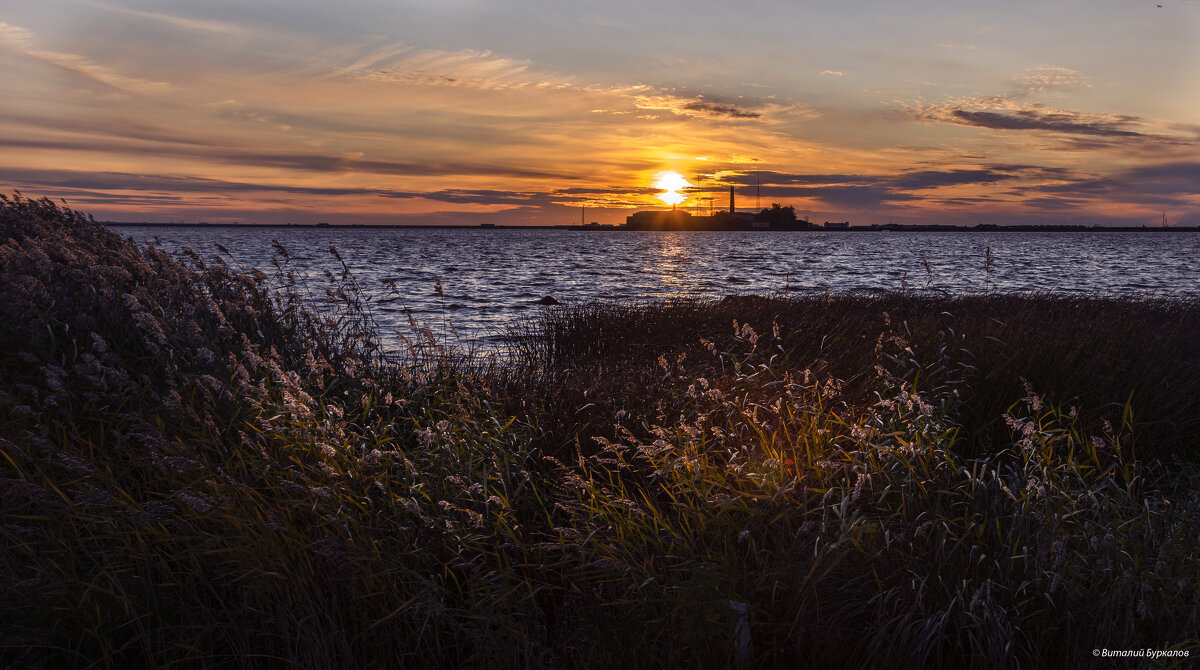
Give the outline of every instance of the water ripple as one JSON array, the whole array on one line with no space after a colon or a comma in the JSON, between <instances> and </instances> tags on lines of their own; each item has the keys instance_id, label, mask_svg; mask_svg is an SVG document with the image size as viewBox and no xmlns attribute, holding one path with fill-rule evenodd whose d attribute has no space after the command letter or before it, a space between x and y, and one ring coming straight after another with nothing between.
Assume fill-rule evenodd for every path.
<instances>
[{"instance_id":1,"label":"water ripple","mask_svg":"<svg viewBox=\"0 0 1200 670\"><path fill-rule=\"evenodd\" d=\"M735 293L912 290L958 293L994 290L1050 291L1118 295L1200 296L1200 235L1163 232L1125 233L791 233L574 231L523 229L350 229L210 228L122 226L115 230L144 243L158 237L162 248L174 253L186 246L205 256L215 253L218 242L229 248L239 266L271 272L272 239L278 239L289 251L297 270L317 287L325 286L324 270L341 270L327 250L336 245L372 302L385 333L407 326L407 310L419 320L438 321L452 310L454 327L465 337L481 342L497 336L502 327L546 308L532 302L549 295L565 303L593 300L640 300L682 297L714 298ZM444 296L438 296L433 282L440 277ZM400 296L390 295L386 284L394 282ZM989 247L994 263L986 264Z\"/></svg>"}]
</instances>

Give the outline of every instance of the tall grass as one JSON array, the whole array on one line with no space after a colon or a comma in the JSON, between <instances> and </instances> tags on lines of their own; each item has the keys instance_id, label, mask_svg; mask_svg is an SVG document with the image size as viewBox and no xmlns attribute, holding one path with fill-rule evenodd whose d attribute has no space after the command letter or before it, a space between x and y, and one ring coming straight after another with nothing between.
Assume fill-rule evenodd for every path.
<instances>
[{"instance_id":1,"label":"tall grass","mask_svg":"<svg viewBox=\"0 0 1200 670\"><path fill-rule=\"evenodd\" d=\"M633 399L657 397L679 377L728 375L736 360L707 353L736 347L744 328L760 334L755 353L776 368L838 379L848 402L860 406L872 400L886 371L929 390L946 390L965 447L978 452L1003 445L1010 436L1002 416L1029 385L1057 404L1075 407L1094 428L1107 419L1115 423L1123 417L1137 425L1132 438L1160 457L1195 456L1200 442L1200 305L1195 300L1060 294L1016 293L941 297L907 294L777 297L736 296L717 301L683 301L645 306L596 304L562 308L549 313L523 338L524 355L559 373L556 383L601 385L588 393L594 403L613 396L607 414ZM681 362L674 375L659 370L659 357Z\"/></svg>"},{"instance_id":2,"label":"tall grass","mask_svg":"<svg viewBox=\"0 0 1200 670\"><path fill-rule=\"evenodd\" d=\"M1094 649L1180 649L1196 654L1200 571L1196 450L1197 305L1188 302L1047 296L751 298L643 306L591 306L553 311L523 334L509 366L473 366L419 333L409 357L382 356L365 301L344 269L309 287L290 273L284 248L273 276L235 271L229 258L174 260L151 248L138 249L71 210L14 196L2 204L0 358L0 660L13 667L708 667L881 666L1052 667L1085 663Z\"/></svg>"}]
</instances>

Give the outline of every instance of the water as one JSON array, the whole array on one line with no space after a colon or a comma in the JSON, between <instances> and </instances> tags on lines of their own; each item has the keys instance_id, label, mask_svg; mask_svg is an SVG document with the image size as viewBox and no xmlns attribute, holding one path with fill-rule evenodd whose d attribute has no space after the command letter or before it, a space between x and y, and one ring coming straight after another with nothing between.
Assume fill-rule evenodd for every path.
<instances>
[{"instance_id":1,"label":"water","mask_svg":"<svg viewBox=\"0 0 1200 670\"><path fill-rule=\"evenodd\" d=\"M575 231L548 229L412 229L210 228L120 225L115 231L174 252L187 245L207 258L223 243L243 267L272 271L273 238L285 245L296 268L322 286L323 270L341 270L328 248L335 245L368 295L384 332L407 328L406 310L438 331L448 332L451 324L463 339L488 347L501 340L506 327L545 308L536 302L548 295L563 302L660 300L675 297L717 298L738 293L893 291L903 288L956 293L1002 290L1073 292L1120 295L1200 296L1200 234L1159 232L1105 233L692 232ZM383 281L394 280L400 295L390 294ZM440 297L434 287L439 278L444 290Z\"/></svg>"}]
</instances>

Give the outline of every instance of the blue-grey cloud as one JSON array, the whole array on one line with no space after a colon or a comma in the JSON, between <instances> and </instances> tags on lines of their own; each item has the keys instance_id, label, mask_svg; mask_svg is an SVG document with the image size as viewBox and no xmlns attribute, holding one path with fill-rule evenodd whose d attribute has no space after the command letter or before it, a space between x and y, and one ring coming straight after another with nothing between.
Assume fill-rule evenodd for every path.
<instances>
[{"instance_id":1,"label":"blue-grey cloud","mask_svg":"<svg viewBox=\"0 0 1200 670\"><path fill-rule=\"evenodd\" d=\"M762 201L787 203L789 199L803 199L833 209L868 210L881 207L900 207L923 203L930 206L952 208L981 208L1018 205L1032 212L1041 210L1056 212L1111 203L1135 203L1173 209L1191 209L1188 197L1200 194L1200 162L1174 162L1131 168L1106 176L1080 174L1061 167L1014 163L996 163L973 168L927 169L891 174L822 174L788 173L764 170L742 172L728 179L736 188L743 208L747 196L761 195ZM986 187L982 193L962 195L951 189L960 186ZM705 190L718 190L719 186L709 185Z\"/></svg>"},{"instance_id":2,"label":"blue-grey cloud","mask_svg":"<svg viewBox=\"0 0 1200 670\"><path fill-rule=\"evenodd\" d=\"M982 168L910 171L892 175L830 174L798 174L767 171L751 171L740 174L728 180L740 187L755 186L810 185L814 186L851 185L888 187L903 190L918 190L950 186L973 184L989 184L1016 178L1019 174L1043 170L1033 166L1009 165L999 165Z\"/></svg>"},{"instance_id":3,"label":"blue-grey cloud","mask_svg":"<svg viewBox=\"0 0 1200 670\"><path fill-rule=\"evenodd\" d=\"M928 170L905 173L888 179L889 184L896 188L910 190L919 190L949 186L976 184L990 184L1016 178L1010 171L1003 171L984 169L955 169L942 171Z\"/></svg>"},{"instance_id":4,"label":"blue-grey cloud","mask_svg":"<svg viewBox=\"0 0 1200 670\"><path fill-rule=\"evenodd\" d=\"M157 144L142 145L127 143L80 140L25 140L5 138L0 140L0 147L45 149L64 151L104 151L128 155L144 155L173 158L184 157L201 158L218 163L262 167L269 167L311 172L343 173L354 172L359 173L402 176L494 176L565 181L574 181L584 178L579 175L520 167L471 163L368 160L323 154L263 152L208 146L164 146Z\"/></svg>"},{"instance_id":5,"label":"blue-grey cloud","mask_svg":"<svg viewBox=\"0 0 1200 670\"><path fill-rule=\"evenodd\" d=\"M1022 203L1029 207L1040 210L1056 210L1066 211L1075 210L1089 203L1086 200L1075 197L1055 197L1043 196L1028 198Z\"/></svg>"},{"instance_id":6,"label":"blue-grey cloud","mask_svg":"<svg viewBox=\"0 0 1200 670\"><path fill-rule=\"evenodd\" d=\"M189 137L176 130L172 130L152 123L124 118L81 118L65 119L48 116L34 116L10 113L0 113L0 122L10 123L41 130L51 130L69 133L73 135L94 135L119 138L144 142L154 142L200 146L212 146L215 142L210 138ZM26 143L26 147L37 146Z\"/></svg>"},{"instance_id":7,"label":"blue-grey cloud","mask_svg":"<svg viewBox=\"0 0 1200 670\"><path fill-rule=\"evenodd\" d=\"M920 200L919 196L886 186L856 185L829 185L825 186L793 186L773 187L763 194L772 201L785 200L792 198L816 199L829 206L860 209L887 204L895 204Z\"/></svg>"},{"instance_id":8,"label":"blue-grey cloud","mask_svg":"<svg viewBox=\"0 0 1200 670\"><path fill-rule=\"evenodd\" d=\"M568 188L556 189L552 192L557 196L572 196L621 195L652 195L661 192L661 189L656 189L651 187L572 187Z\"/></svg>"},{"instance_id":9,"label":"blue-grey cloud","mask_svg":"<svg viewBox=\"0 0 1200 670\"><path fill-rule=\"evenodd\" d=\"M1056 197L1073 197L1114 202L1128 202L1148 205L1187 208L1195 196L1200 195L1200 162L1177 162L1164 164L1136 167L1120 171L1111 175L1079 178L1056 183L1032 187L1031 191Z\"/></svg>"},{"instance_id":10,"label":"blue-grey cloud","mask_svg":"<svg viewBox=\"0 0 1200 670\"><path fill-rule=\"evenodd\" d=\"M611 199L615 196L644 196L659 192L651 188L589 188L575 187L544 192L536 191L527 192L489 189L443 189L431 191L335 187L316 187L214 179L185 176L143 174L116 172L93 172L0 167L0 182L12 188L31 190L57 197L66 197L91 203L139 205L181 200L183 195L244 193L249 194L290 194L320 196L377 197L400 199L423 199L455 204L545 207L581 199Z\"/></svg>"},{"instance_id":11,"label":"blue-grey cloud","mask_svg":"<svg viewBox=\"0 0 1200 670\"><path fill-rule=\"evenodd\" d=\"M737 180L742 185L748 186L757 184L800 185L834 185L875 184L879 182L879 177L875 176L851 174L792 174L760 171L746 174Z\"/></svg>"},{"instance_id":12,"label":"blue-grey cloud","mask_svg":"<svg viewBox=\"0 0 1200 670\"><path fill-rule=\"evenodd\" d=\"M1109 120L1101 120L1079 114L1064 112L1043 112L1032 110L1020 110L1009 114L981 111L971 111L959 109L951 111L950 116L963 124L997 130L1037 130L1064 133L1126 138L1144 138L1147 134L1127 129L1132 125L1138 124L1136 117L1122 116Z\"/></svg>"},{"instance_id":13,"label":"blue-grey cloud","mask_svg":"<svg viewBox=\"0 0 1200 670\"><path fill-rule=\"evenodd\" d=\"M927 200L926 202L943 207L961 208L964 207L976 207L982 205L995 204L996 199L989 197L938 197Z\"/></svg>"},{"instance_id":14,"label":"blue-grey cloud","mask_svg":"<svg viewBox=\"0 0 1200 670\"><path fill-rule=\"evenodd\" d=\"M700 116L715 118L754 119L760 118L761 114L741 108L735 105L710 102L698 101L683 105L682 109Z\"/></svg>"},{"instance_id":15,"label":"blue-grey cloud","mask_svg":"<svg viewBox=\"0 0 1200 670\"><path fill-rule=\"evenodd\" d=\"M185 193L273 192L313 195L365 195L382 193L377 190L360 188L306 187L264 183L242 182L183 176L155 175L114 172L87 172L68 170L42 170L6 167L0 167L0 181L17 186L50 188L91 192L106 190ZM124 195L113 197L134 197Z\"/></svg>"},{"instance_id":16,"label":"blue-grey cloud","mask_svg":"<svg viewBox=\"0 0 1200 670\"><path fill-rule=\"evenodd\" d=\"M1014 102L1003 98L977 100L978 104L992 104L1004 106L1003 111L988 111L953 105L931 106L907 110L910 116L919 121L951 124L1005 132L1041 134L1056 141L1041 148L1051 151L1109 151L1115 149L1147 155L1151 152L1169 149L1176 152L1200 149L1200 126L1185 124L1154 124L1140 117L1128 115L1104 115L1052 109L1038 103L1022 109L1008 109Z\"/></svg>"},{"instance_id":17,"label":"blue-grey cloud","mask_svg":"<svg viewBox=\"0 0 1200 670\"><path fill-rule=\"evenodd\" d=\"M384 197L405 199L412 198L420 198L456 204L543 206L552 203L553 199L549 194L533 192L520 192L479 189L447 189L443 190L424 192L380 192Z\"/></svg>"}]
</instances>

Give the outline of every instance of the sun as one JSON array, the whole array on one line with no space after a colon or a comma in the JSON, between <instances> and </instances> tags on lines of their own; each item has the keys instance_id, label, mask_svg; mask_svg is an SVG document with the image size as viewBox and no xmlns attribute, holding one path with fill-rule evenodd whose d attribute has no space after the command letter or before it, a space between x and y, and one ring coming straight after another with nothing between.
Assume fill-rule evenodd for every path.
<instances>
[{"instance_id":1,"label":"sun","mask_svg":"<svg viewBox=\"0 0 1200 670\"><path fill-rule=\"evenodd\" d=\"M664 191L657 196L660 200L669 205L675 206L687 200L687 197L678 191L694 186L679 173L670 171L663 171L658 174L653 186Z\"/></svg>"}]
</instances>

